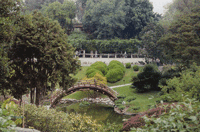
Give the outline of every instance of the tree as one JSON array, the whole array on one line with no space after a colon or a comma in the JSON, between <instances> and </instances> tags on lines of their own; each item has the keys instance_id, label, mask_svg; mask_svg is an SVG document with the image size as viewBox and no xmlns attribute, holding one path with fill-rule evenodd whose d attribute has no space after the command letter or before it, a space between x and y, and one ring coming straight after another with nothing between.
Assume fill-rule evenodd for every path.
<instances>
[{"instance_id":1,"label":"tree","mask_svg":"<svg viewBox=\"0 0 200 132\"><path fill-rule=\"evenodd\" d=\"M123 1L119 0L98 0L100 1L92 0L87 0L85 12L83 19L83 25L86 31L93 34L94 37L102 39L119 37L122 38L135 38L135 36L139 34L139 33L142 29L144 27L150 22L154 20L158 15L153 13L153 7L151 3L147 0L127 0Z\"/></svg>"},{"instance_id":2,"label":"tree","mask_svg":"<svg viewBox=\"0 0 200 132\"><path fill-rule=\"evenodd\" d=\"M88 0L86 4L85 14L84 14L82 23L85 30L87 32L91 33L95 38L102 39L112 38L121 36L122 31L125 27L125 22L124 15L125 17L125 12L123 11L124 1L116 0L98 0L100 1L92 0Z\"/></svg>"},{"instance_id":3,"label":"tree","mask_svg":"<svg viewBox=\"0 0 200 132\"><path fill-rule=\"evenodd\" d=\"M20 1L18 0L0 0L0 83L0 93L4 95L5 98L5 93L8 89L9 88L9 84L8 80L10 76L9 72L8 59L7 55L8 49L12 42L16 29L16 27L14 23L15 20L19 15L21 7L18 5L20 5Z\"/></svg>"},{"instance_id":4,"label":"tree","mask_svg":"<svg viewBox=\"0 0 200 132\"><path fill-rule=\"evenodd\" d=\"M123 38L133 38L138 35L141 31L147 24L148 23L154 20L155 16L156 18L158 14L154 14L153 11L153 5L148 1L150 0L125 0L125 5L124 10L126 15L122 17L125 17L126 25L125 29L123 31Z\"/></svg>"},{"instance_id":5,"label":"tree","mask_svg":"<svg viewBox=\"0 0 200 132\"><path fill-rule=\"evenodd\" d=\"M142 47L147 51L148 57L149 58L155 59L158 58L161 60L163 60L163 49L161 45L157 43L159 39L163 36L165 32L163 27L157 22L151 22L153 23L149 23L147 26L146 25L140 33L140 37L142 40Z\"/></svg>"},{"instance_id":6,"label":"tree","mask_svg":"<svg viewBox=\"0 0 200 132\"><path fill-rule=\"evenodd\" d=\"M25 11L28 11L29 13L35 10L39 10L43 7L41 6L47 5L56 1L61 2L59 3L63 3L65 1L63 0L25 0Z\"/></svg>"},{"instance_id":7,"label":"tree","mask_svg":"<svg viewBox=\"0 0 200 132\"><path fill-rule=\"evenodd\" d=\"M85 12L86 4L87 0L76 0L75 4L76 2L76 11L77 19L81 22L82 22L84 13Z\"/></svg>"},{"instance_id":8,"label":"tree","mask_svg":"<svg viewBox=\"0 0 200 132\"><path fill-rule=\"evenodd\" d=\"M9 57L11 61L11 66L15 71L15 76L20 75L22 82L28 82L19 86L30 88L30 89L36 87L36 105L39 105L41 98L41 94L47 90L48 82L57 83L62 84L63 89L72 85L75 80L69 75L75 73L77 68L79 68L79 65L76 59L73 58L74 50L72 46L66 42L66 35L57 22L45 17L40 13L34 11L33 15L26 15L19 18L18 22L19 30L16 35L14 42L9 52Z\"/></svg>"},{"instance_id":9,"label":"tree","mask_svg":"<svg viewBox=\"0 0 200 132\"><path fill-rule=\"evenodd\" d=\"M196 62L199 66L200 62L200 56L199 58L200 52L200 20L200 12L199 14L200 9L199 8L193 9L191 14L184 15L179 18L178 19L178 20L172 23L169 29L169 32L160 39L158 43L163 45L165 55L168 57L168 60L173 60L171 61L181 64L190 67L188 66L194 62Z\"/></svg>"},{"instance_id":10,"label":"tree","mask_svg":"<svg viewBox=\"0 0 200 132\"><path fill-rule=\"evenodd\" d=\"M173 21L175 21L183 15L189 14L191 13L193 8L198 8L200 5L200 1L198 0L173 0L173 2L166 6L166 11L164 15L162 21L161 19L160 24L166 29L168 29L170 25Z\"/></svg>"},{"instance_id":11,"label":"tree","mask_svg":"<svg viewBox=\"0 0 200 132\"><path fill-rule=\"evenodd\" d=\"M72 28L72 19L75 18L75 14L76 8L75 3L72 1L64 1L63 4L60 3L56 1L56 2L51 3L47 6L43 6L42 9L41 8L43 14L54 20L57 20L60 24L63 29L65 29L65 32L67 32L67 30Z\"/></svg>"}]
</instances>

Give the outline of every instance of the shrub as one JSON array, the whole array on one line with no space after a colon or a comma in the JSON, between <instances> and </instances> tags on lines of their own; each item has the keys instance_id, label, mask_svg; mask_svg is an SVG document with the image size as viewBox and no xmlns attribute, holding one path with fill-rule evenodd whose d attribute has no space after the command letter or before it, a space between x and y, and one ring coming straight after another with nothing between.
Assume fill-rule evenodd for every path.
<instances>
[{"instance_id":1,"label":"shrub","mask_svg":"<svg viewBox=\"0 0 200 132\"><path fill-rule=\"evenodd\" d=\"M41 131L98 131L101 126L102 125L97 124L95 120L92 120L92 118L88 116L84 115L77 114L73 113L67 114L63 112L58 112L54 109L49 109L48 111L46 107L40 107L42 106L37 107L34 105L25 104L25 124L26 126L30 126ZM23 110L21 107L20 110L21 116L23 111Z\"/></svg>"},{"instance_id":2,"label":"shrub","mask_svg":"<svg viewBox=\"0 0 200 132\"><path fill-rule=\"evenodd\" d=\"M96 73L92 78L88 78L86 77L82 79L83 81L86 80L95 80L93 79L98 80L96 81L102 83L100 84L105 84L106 86L107 82L107 78L102 75L98 73Z\"/></svg>"},{"instance_id":3,"label":"shrub","mask_svg":"<svg viewBox=\"0 0 200 132\"><path fill-rule=\"evenodd\" d=\"M113 69L115 67L112 67L117 65L123 68L124 68L124 65L120 62L116 60L113 60L109 63L108 68L109 69Z\"/></svg>"},{"instance_id":4,"label":"shrub","mask_svg":"<svg viewBox=\"0 0 200 132\"><path fill-rule=\"evenodd\" d=\"M105 63L98 61L94 63L90 66L90 67L98 70L102 72L104 76L105 75L106 75L108 71L107 65Z\"/></svg>"},{"instance_id":5,"label":"shrub","mask_svg":"<svg viewBox=\"0 0 200 132\"><path fill-rule=\"evenodd\" d=\"M19 108L19 106L13 101L11 100L14 100L12 97L4 101L1 107L3 111L4 110L8 112L6 112L7 114L8 115L12 115L13 117L14 118L10 118L14 121L14 124L18 125L22 123L21 117L20 114L16 114L15 112L17 112ZM15 117L19 117L20 118L15 118Z\"/></svg>"},{"instance_id":6,"label":"shrub","mask_svg":"<svg viewBox=\"0 0 200 132\"><path fill-rule=\"evenodd\" d=\"M180 72L181 72L179 68L178 67L166 66L163 68L161 79L159 82L159 85L162 86L166 86L167 85L167 81L168 79L172 79L174 77L180 77Z\"/></svg>"},{"instance_id":7,"label":"shrub","mask_svg":"<svg viewBox=\"0 0 200 132\"><path fill-rule=\"evenodd\" d=\"M94 71L87 75L88 78L90 78L94 77L97 73L103 76L104 76L102 72L98 70L94 69L96 70L92 70Z\"/></svg>"},{"instance_id":8,"label":"shrub","mask_svg":"<svg viewBox=\"0 0 200 132\"><path fill-rule=\"evenodd\" d=\"M122 128L122 124L118 124L112 123L112 124L108 122L106 122L104 126L103 124L102 127L101 127L99 132L120 132Z\"/></svg>"},{"instance_id":9,"label":"shrub","mask_svg":"<svg viewBox=\"0 0 200 132\"><path fill-rule=\"evenodd\" d=\"M132 128L131 130L136 131L162 131L162 132L171 130L176 131L182 131L195 132L200 130L199 120L200 118L200 108L199 101L197 101L194 99L187 99L187 100L171 107L170 111L166 112L161 112L164 113L159 116L160 117L154 116L150 116L146 115L142 117L142 120L145 122L146 126L145 124L142 128L138 128L134 126L136 128Z\"/></svg>"},{"instance_id":10,"label":"shrub","mask_svg":"<svg viewBox=\"0 0 200 132\"><path fill-rule=\"evenodd\" d=\"M121 72L122 70L124 74L125 72L125 68L118 65L112 64L111 66L112 68L108 70L115 69L121 69Z\"/></svg>"},{"instance_id":11,"label":"shrub","mask_svg":"<svg viewBox=\"0 0 200 132\"><path fill-rule=\"evenodd\" d=\"M154 65L149 64L145 65L143 69L136 75L138 76L134 76L132 79L133 85L137 90L139 92L145 92L151 90L160 90L160 88L158 86L159 81L161 77L161 74L155 66L155 65Z\"/></svg>"},{"instance_id":12,"label":"shrub","mask_svg":"<svg viewBox=\"0 0 200 132\"><path fill-rule=\"evenodd\" d=\"M122 79L124 75L123 71L119 68L115 68L117 69L113 69L109 70L107 74L106 75L107 81L113 83L118 81Z\"/></svg>"},{"instance_id":13,"label":"shrub","mask_svg":"<svg viewBox=\"0 0 200 132\"><path fill-rule=\"evenodd\" d=\"M88 69L86 71L86 76L87 76L92 73L96 71L98 69L91 68L93 67L88 67Z\"/></svg>"},{"instance_id":14,"label":"shrub","mask_svg":"<svg viewBox=\"0 0 200 132\"><path fill-rule=\"evenodd\" d=\"M131 68L131 63L126 63L126 68Z\"/></svg>"},{"instance_id":15,"label":"shrub","mask_svg":"<svg viewBox=\"0 0 200 132\"><path fill-rule=\"evenodd\" d=\"M164 104L161 105L163 106L159 106L156 108L154 108L142 113L137 114L137 115L132 117L127 121L123 123L123 131L130 131L131 128L140 128L144 127L146 123L145 124L145 120L141 117L144 117L145 115L149 117L149 118L153 116L157 118L163 113L165 112L169 112L169 110L175 105L170 105L166 103ZM138 107L131 107L136 110L141 109Z\"/></svg>"},{"instance_id":16,"label":"shrub","mask_svg":"<svg viewBox=\"0 0 200 132\"><path fill-rule=\"evenodd\" d=\"M188 95L186 96L190 98L195 98L199 100L200 100L200 93L199 95L200 87L200 67L197 67L196 70L192 69L188 69L180 73L180 77L174 77L173 79L169 79L166 84L168 85L164 86L161 86L162 90L162 91L164 94L164 95L160 97L166 101L170 101L168 102L175 101L184 101L184 96Z\"/></svg>"},{"instance_id":17,"label":"shrub","mask_svg":"<svg viewBox=\"0 0 200 132\"><path fill-rule=\"evenodd\" d=\"M139 66L138 65L134 65L133 68L134 71L138 71L139 70Z\"/></svg>"},{"instance_id":18,"label":"shrub","mask_svg":"<svg viewBox=\"0 0 200 132\"><path fill-rule=\"evenodd\" d=\"M8 99L4 101L0 109L0 131L4 132L5 130L5 132L10 131L16 127L16 124L20 123L21 119L18 118L14 119L15 116L16 118L14 111L18 109L17 107L19 106L17 105L12 101L10 103L10 99ZM9 127L11 128L8 128Z\"/></svg>"}]
</instances>

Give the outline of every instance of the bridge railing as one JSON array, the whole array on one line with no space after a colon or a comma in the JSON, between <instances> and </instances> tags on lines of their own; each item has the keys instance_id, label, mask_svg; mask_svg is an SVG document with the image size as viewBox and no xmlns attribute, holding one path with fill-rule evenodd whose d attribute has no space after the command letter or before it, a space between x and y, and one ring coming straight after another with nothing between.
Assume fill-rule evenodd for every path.
<instances>
[{"instance_id":1,"label":"bridge railing","mask_svg":"<svg viewBox=\"0 0 200 132\"><path fill-rule=\"evenodd\" d=\"M92 86L92 85L96 87L99 87L100 89L104 89L104 90L109 92L116 96L118 94L116 92L107 86L108 85L103 84L95 79L90 79L92 80L82 80L76 83L74 86L77 85L75 86L81 85L88 86Z\"/></svg>"}]
</instances>

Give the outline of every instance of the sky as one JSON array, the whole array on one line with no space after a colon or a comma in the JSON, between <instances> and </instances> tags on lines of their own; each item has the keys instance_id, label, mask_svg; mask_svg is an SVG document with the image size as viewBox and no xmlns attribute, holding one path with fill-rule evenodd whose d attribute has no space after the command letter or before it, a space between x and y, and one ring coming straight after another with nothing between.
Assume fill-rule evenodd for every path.
<instances>
[{"instance_id":1,"label":"sky","mask_svg":"<svg viewBox=\"0 0 200 132\"><path fill-rule=\"evenodd\" d=\"M163 6L167 5L167 4L172 2L174 0L150 0L148 1L152 2L154 8L153 11L159 13L159 14L163 14L164 12L164 7Z\"/></svg>"}]
</instances>

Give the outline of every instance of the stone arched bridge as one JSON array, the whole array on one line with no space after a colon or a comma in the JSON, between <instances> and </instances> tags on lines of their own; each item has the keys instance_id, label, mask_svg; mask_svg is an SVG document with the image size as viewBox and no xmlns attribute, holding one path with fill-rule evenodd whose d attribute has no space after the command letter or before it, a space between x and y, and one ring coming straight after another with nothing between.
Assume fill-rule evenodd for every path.
<instances>
[{"instance_id":1,"label":"stone arched bridge","mask_svg":"<svg viewBox=\"0 0 200 132\"><path fill-rule=\"evenodd\" d=\"M51 107L55 107L59 102L62 98L77 91L91 90L96 91L108 96L112 101L118 100L117 99L117 92L110 88L106 85L105 84L101 84L101 83L95 80L87 80L85 81L81 80L83 81L78 82L73 86L66 90L60 90L56 91L56 93L52 95L51 100L50 108Z\"/></svg>"}]
</instances>

